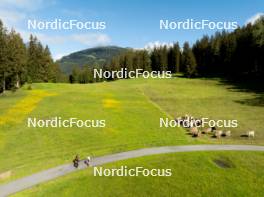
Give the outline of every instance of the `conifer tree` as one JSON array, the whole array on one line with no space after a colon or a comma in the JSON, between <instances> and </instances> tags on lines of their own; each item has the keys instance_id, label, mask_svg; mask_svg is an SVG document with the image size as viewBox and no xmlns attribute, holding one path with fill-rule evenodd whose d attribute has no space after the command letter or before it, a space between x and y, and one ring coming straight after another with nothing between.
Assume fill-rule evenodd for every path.
<instances>
[{"instance_id":1,"label":"conifer tree","mask_svg":"<svg viewBox=\"0 0 264 197\"><path fill-rule=\"evenodd\" d=\"M189 46L188 42L186 42L184 43L183 52L183 62L184 68L185 66L184 72L187 77L193 77L197 75L197 73L196 66L197 66L195 57L190 47Z\"/></svg>"},{"instance_id":2,"label":"conifer tree","mask_svg":"<svg viewBox=\"0 0 264 197\"><path fill-rule=\"evenodd\" d=\"M8 52L7 49L7 31L3 24L1 20L0 21L0 93L3 92L5 92L6 88L6 78L8 66L7 65L8 58L7 57Z\"/></svg>"}]
</instances>

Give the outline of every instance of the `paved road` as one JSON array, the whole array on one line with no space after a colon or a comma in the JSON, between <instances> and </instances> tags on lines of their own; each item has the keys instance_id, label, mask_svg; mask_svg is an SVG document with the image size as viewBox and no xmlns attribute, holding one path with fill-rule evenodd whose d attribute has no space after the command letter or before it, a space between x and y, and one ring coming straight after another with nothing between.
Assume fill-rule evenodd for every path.
<instances>
[{"instance_id":1,"label":"paved road","mask_svg":"<svg viewBox=\"0 0 264 197\"><path fill-rule=\"evenodd\" d=\"M149 155L178 152L206 151L218 151L222 150L243 151L264 151L264 146L244 145L188 145L184 146L170 146L151 148L140 149L131 151L114 154L98 157L94 158L91 163L92 166L96 166L104 164L121 160ZM79 170L86 168L82 161L78 169L75 169L72 164L68 164L62 165L57 167L42 171L38 173L22 178L0 186L0 197L4 197L29 188L36 185L56 178L70 173Z\"/></svg>"}]
</instances>

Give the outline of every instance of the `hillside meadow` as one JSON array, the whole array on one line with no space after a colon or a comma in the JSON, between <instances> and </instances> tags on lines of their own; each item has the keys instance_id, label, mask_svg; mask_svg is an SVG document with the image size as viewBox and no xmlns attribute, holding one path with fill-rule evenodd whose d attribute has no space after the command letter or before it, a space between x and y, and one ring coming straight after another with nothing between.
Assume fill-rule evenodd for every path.
<instances>
[{"instance_id":1,"label":"hillside meadow","mask_svg":"<svg viewBox=\"0 0 264 197\"><path fill-rule=\"evenodd\" d=\"M84 84L59 84L37 83L32 85L33 90L28 90L26 85L15 93L10 92L0 97L0 174L7 173L8 175L1 179L0 184L5 182L65 163L70 163L75 155L79 154L82 158L88 155L95 156L102 155L147 147L204 143L245 144L264 144L263 124L264 114L264 106L253 106L238 102L247 99L255 99L257 95L249 92L234 90L232 86L223 84L217 79L188 79L179 77L171 79L134 79L83 85ZM232 130L232 137L216 139L207 134L198 138L194 138L187 134L186 130L182 128L159 128L159 118L171 118L180 116L188 114L198 117L208 117L214 119L238 119L239 127ZM73 117L81 119L105 119L107 127L103 128L27 128L27 117L35 117L41 119L48 119L56 116L65 119ZM256 134L254 139L239 137L249 129L255 130Z\"/></svg>"}]
</instances>

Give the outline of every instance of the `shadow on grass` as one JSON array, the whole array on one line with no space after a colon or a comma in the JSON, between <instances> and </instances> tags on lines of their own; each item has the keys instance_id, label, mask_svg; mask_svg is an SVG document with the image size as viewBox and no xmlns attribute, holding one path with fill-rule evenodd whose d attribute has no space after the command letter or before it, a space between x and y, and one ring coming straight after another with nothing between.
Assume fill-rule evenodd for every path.
<instances>
[{"instance_id":1,"label":"shadow on grass","mask_svg":"<svg viewBox=\"0 0 264 197\"><path fill-rule=\"evenodd\" d=\"M235 166L233 162L228 158L224 157L219 157L221 158L214 159L213 161L218 167L223 168L234 168Z\"/></svg>"},{"instance_id":2,"label":"shadow on grass","mask_svg":"<svg viewBox=\"0 0 264 197\"><path fill-rule=\"evenodd\" d=\"M244 104L252 106L259 106L264 107L264 96L263 94L259 96L258 96L255 98L251 99L247 99L239 101L236 101L237 103Z\"/></svg>"},{"instance_id":3,"label":"shadow on grass","mask_svg":"<svg viewBox=\"0 0 264 197\"><path fill-rule=\"evenodd\" d=\"M208 80L218 80L219 82L218 86L219 85L225 86L229 86L227 89L234 92L246 92L255 94L254 98L237 100L235 102L240 104L252 106L257 106L264 107L264 79L260 78L261 77L256 78L252 77L238 77L234 78L219 76L221 77L213 76L207 76L205 77L196 77L197 79ZM176 77L185 78L187 78L186 77L182 75Z\"/></svg>"},{"instance_id":4,"label":"shadow on grass","mask_svg":"<svg viewBox=\"0 0 264 197\"><path fill-rule=\"evenodd\" d=\"M243 138L248 138L248 135L247 134L243 134L239 136Z\"/></svg>"},{"instance_id":5,"label":"shadow on grass","mask_svg":"<svg viewBox=\"0 0 264 197\"><path fill-rule=\"evenodd\" d=\"M228 89L232 91L239 92L244 92L253 93L255 94L254 98L237 100L234 102L241 104L252 106L257 106L264 107L264 80L262 79L256 79L252 78L246 79L235 79L237 80L225 79L221 78L220 81L220 85L232 85Z\"/></svg>"},{"instance_id":6,"label":"shadow on grass","mask_svg":"<svg viewBox=\"0 0 264 197\"><path fill-rule=\"evenodd\" d=\"M243 76L230 78L232 77L226 77L223 75L205 75L207 76L199 77L195 77L196 79L207 80L216 80L220 81L218 85L226 86L230 86L226 89L229 89L230 91L239 92L245 92L252 93L256 94L254 98L237 100L233 102L245 105L253 106L257 106L264 107L264 80L260 77L256 78L252 76L252 77ZM181 74L174 74L173 77L178 78L182 78L191 79Z\"/></svg>"}]
</instances>

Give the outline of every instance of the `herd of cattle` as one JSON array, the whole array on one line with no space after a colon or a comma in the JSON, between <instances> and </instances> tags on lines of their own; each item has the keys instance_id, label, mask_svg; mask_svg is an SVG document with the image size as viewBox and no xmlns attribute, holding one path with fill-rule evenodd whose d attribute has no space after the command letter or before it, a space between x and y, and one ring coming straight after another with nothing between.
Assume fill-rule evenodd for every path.
<instances>
[{"instance_id":1,"label":"herd of cattle","mask_svg":"<svg viewBox=\"0 0 264 197\"><path fill-rule=\"evenodd\" d=\"M187 115L180 117L175 119L179 124L185 128L188 128L190 133L193 137L198 137L202 135L200 134L207 134L211 133L213 135L211 136L217 138L224 137L230 137L231 135L231 130L220 130L215 127L210 127L201 129L201 127L198 127L202 125L202 119L197 119L191 116ZM255 131L251 131L253 130L249 131L248 131L243 135L242 136L250 137L254 138L255 136ZM188 126L182 124L183 121L188 121Z\"/></svg>"}]
</instances>

